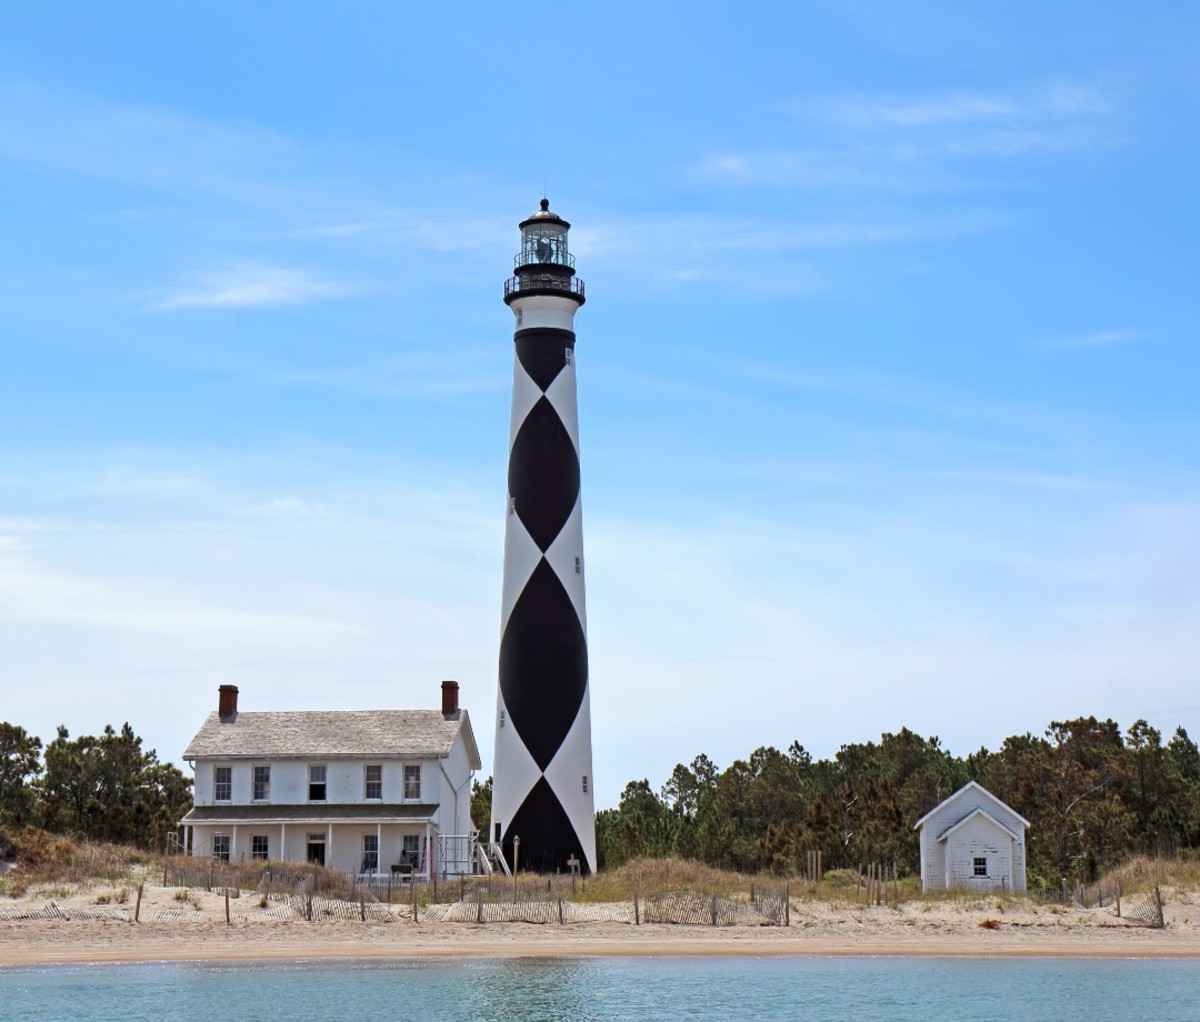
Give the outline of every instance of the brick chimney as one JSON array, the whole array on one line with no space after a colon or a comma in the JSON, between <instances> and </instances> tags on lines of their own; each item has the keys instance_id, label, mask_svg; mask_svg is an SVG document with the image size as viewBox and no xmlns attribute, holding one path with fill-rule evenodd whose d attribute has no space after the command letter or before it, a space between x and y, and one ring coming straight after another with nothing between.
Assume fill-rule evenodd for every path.
<instances>
[{"instance_id":1,"label":"brick chimney","mask_svg":"<svg viewBox=\"0 0 1200 1022\"><path fill-rule=\"evenodd\" d=\"M218 713L222 722L232 722L236 717L238 710L238 687L234 685L219 685L219 698Z\"/></svg>"},{"instance_id":2,"label":"brick chimney","mask_svg":"<svg viewBox=\"0 0 1200 1022\"><path fill-rule=\"evenodd\" d=\"M444 717L451 718L456 717L459 712L459 686L456 680L443 680L441 684L442 702L442 712Z\"/></svg>"}]
</instances>

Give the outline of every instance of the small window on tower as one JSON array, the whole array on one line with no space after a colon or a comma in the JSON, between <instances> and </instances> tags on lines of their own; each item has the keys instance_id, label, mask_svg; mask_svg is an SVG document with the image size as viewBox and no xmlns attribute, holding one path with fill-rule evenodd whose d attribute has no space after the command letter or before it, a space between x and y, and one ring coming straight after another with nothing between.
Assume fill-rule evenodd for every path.
<instances>
[{"instance_id":1,"label":"small window on tower","mask_svg":"<svg viewBox=\"0 0 1200 1022\"><path fill-rule=\"evenodd\" d=\"M574 569L576 574L581 574L581 561L580 557L574 557Z\"/></svg>"},{"instance_id":2,"label":"small window on tower","mask_svg":"<svg viewBox=\"0 0 1200 1022\"><path fill-rule=\"evenodd\" d=\"M506 721L505 716L505 711L499 711L499 728L504 730Z\"/></svg>"},{"instance_id":3,"label":"small window on tower","mask_svg":"<svg viewBox=\"0 0 1200 1022\"><path fill-rule=\"evenodd\" d=\"M588 779L587 775L582 775L582 792L586 794L588 791Z\"/></svg>"},{"instance_id":4,"label":"small window on tower","mask_svg":"<svg viewBox=\"0 0 1200 1022\"><path fill-rule=\"evenodd\" d=\"M564 361L566 365L571 365L573 361L573 352L571 348L566 348L564 354Z\"/></svg>"},{"instance_id":5,"label":"small window on tower","mask_svg":"<svg viewBox=\"0 0 1200 1022\"><path fill-rule=\"evenodd\" d=\"M511 515L515 513L515 498L510 496L508 499L508 514Z\"/></svg>"}]
</instances>

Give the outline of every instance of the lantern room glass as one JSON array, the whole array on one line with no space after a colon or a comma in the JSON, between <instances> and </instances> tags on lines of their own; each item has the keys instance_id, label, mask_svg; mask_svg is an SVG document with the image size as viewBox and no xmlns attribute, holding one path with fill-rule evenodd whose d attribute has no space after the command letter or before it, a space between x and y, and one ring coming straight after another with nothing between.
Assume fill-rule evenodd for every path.
<instances>
[{"instance_id":1,"label":"lantern room glass","mask_svg":"<svg viewBox=\"0 0 1200 1022\"><path fill-rule=\"evenodd\" d=\"M564 225L550 222L541 222L528 225L522 230L522 246L520 258L520 264L555 264L565 266L571 266L567 243L567 229Z\"/></svg>"}]
</instances>

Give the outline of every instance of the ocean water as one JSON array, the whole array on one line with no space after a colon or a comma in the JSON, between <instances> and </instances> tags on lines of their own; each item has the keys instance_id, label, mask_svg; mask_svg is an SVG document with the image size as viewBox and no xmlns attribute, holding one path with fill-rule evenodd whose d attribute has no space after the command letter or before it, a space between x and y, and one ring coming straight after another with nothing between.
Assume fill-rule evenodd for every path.
<instances>
[{"instance_id":1,"label":"ocean water","mask_svg":"<svg viewBox=\"0 0 1200 1022\"><path fill-rule=\"evenodd\" d=\"M791 958L616 958L431 961L300 961L281 963L145 963L0 968L0 1020L143 1022L230 1020L248 1022L403 1019L424 1022L644 1022L649 1019L688 1022L783 1020L922 1022L971 1019L1190 1022L1200 1019L1200 962L1117 959Z\"/></svg>"}]
</instances>

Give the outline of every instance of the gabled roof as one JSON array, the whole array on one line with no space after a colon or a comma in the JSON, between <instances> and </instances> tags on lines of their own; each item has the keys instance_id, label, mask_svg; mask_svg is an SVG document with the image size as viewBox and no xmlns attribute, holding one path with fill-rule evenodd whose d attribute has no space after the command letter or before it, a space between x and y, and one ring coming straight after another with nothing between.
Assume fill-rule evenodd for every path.
<instances>
[{"instance_id":1,"label":"gabled roof","mask_svg":"<svg viewBox=\"0 0 1200 1022\"><path fill-rule=\"evenodd\" d=\"M1020 841L1022 837L1001 823L981 808L977 808L949 827L937 838L938 842L947 840L952 834L976 817L982 817L1014 839Z\"/></svg>"},{"instance_id":2,"label":"gabled roof","mask_svg":"<svg viewBox=\"0 0 1200 1022\"><path fill-rule=\"evenodd\" d=\"M982 794L994 804L1017 818L1027 828L1031 826L1029 822L1009 806L975 781L970 781L932 809L917 821L913 828L918 830L932 817L944 808L949 806L969 791L975 791Z\"/></svg>"},{"instance_id":3,"label":"gabled roof","mask_svg":"<svg viewBox=\"0 0 1200 1022\"><path fill-rule=\"evenodd\" d=\"M208 758L253 759L275 758L398 757L426 758L447 756L461 731L472 770L481 769L480 755L466 710L447 715L433 709L397 710L289 711L239 712L223 720L216 712L210 713L184 752L184 759Z\"/></svg>"}]
</instances>

